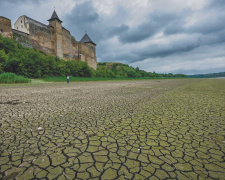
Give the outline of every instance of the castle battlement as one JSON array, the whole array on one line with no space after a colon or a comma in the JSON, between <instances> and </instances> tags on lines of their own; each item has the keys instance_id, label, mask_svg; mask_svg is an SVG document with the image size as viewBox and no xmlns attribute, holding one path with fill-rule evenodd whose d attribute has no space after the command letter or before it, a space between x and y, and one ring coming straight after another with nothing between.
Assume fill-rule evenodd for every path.
<instances>
[{"instance_id":1,"label":"castle battlement","mask_svg":"<svg viewBox=\"0 0 225 180\"><path fill-rule=\"evenodd\" d=\"M54 11L49 21L49 25L46 25L25 15L19 17L14 24L14 29L11 28L11 20L7 18L0 16L0 32L4 37L10 38L14 37L17 43L18 43L25 47L29 48L33 48L43 52L47 54L53 55L64 59L86 61L90 67L96 70L97 68L96 45L86 33L83 37L79 42L71 35L70 31L62 26L62 22L59 18L57 14L54 9Z\"/></svg>"}]
</instances>

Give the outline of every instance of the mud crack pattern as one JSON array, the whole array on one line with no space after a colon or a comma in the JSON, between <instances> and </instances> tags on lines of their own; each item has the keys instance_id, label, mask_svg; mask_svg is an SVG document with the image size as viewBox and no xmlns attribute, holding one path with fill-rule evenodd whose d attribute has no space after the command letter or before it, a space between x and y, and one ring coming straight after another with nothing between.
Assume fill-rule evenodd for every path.
<instances>
[{"instance_id":1,"label":"mud crack pattern","mask_svg":"<svg viewBox=\"0 0 225 180\"><path fill-rule=\"evenodd\" d=\"M122 179L225 179L225 80L192 80L188 80L132 81L72 83L68 84L61 83L26 85L0 85L0 92L0 179Z\"/></svg>"}]
</instances>

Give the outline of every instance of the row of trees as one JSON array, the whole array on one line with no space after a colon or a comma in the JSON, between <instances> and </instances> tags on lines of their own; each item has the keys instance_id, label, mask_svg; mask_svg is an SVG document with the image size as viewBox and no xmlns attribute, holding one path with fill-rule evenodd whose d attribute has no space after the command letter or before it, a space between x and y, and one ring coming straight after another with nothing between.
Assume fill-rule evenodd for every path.
<instances>
[{"instance_id":1,"label":"row of trees","mask_svg":"<svg viewBox=\"0 0 225 180\"><path fill-rule=\"evenodd\" d=\"M71 75L75 77L113 77L111 78L130 77L136 78L145 77L187 77L182 74L175 74L177 75L169 74L158 74L154 72L152 73L141 70L137 67L136 69L125 64L119 63L99 63L96 71L90 68L86 62L80 61L76 61L72 60L70 61L66 61L50 55L47 55L39 51L22 47L20 44L16 44L14 40L12 39L5 38L0 35L0 73L9 72L24 76L30 78L38 78L52 76L62 76Z\"/></svg>"}]
</instances>

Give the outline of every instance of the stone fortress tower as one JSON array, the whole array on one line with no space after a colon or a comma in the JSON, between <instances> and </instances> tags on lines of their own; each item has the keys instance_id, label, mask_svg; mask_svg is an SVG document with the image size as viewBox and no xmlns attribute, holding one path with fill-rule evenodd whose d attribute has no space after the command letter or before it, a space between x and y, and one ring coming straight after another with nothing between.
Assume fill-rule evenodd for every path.
<instances>
[{"instance_id":1,"label":"stone fortress tower","mask_svg":"<svg viewBox=\"0 0 225 180\"><path fill-rule=\"evenodd\" d=\"M55 10L49 20L49 25L46 25L31 18L25 15L19 17L17 21L14 24L14 29L11 28L11 20L4 17L0 16L0 33L4 36L10 38L14 37L17 43L29 48L33 48L48 54L56 56L60 58L71 60L75 60L86 61L90 67L96 70L97 68L96 45L86 33L83 37L79 42L71 35L69 31L62 26L62 22L59 18Z\"/></svg>"},{"instance_id":2,"label":"stone fortress tower","mask_svg":"<svg viewBox=\"0 0 225 180\"><path fill-rule=\"evenodd\" d=\"M63 58L62 43L62 35L63 37L62 30L62 24L61 24L62 22L58 17L55 11L54 11L51 18L47 21L49 21L49 25L53 26L54 28L55 38L54 36L55 40L55 50L56 56L61 57L59 58Z\"/></svg>"}]
</instances>

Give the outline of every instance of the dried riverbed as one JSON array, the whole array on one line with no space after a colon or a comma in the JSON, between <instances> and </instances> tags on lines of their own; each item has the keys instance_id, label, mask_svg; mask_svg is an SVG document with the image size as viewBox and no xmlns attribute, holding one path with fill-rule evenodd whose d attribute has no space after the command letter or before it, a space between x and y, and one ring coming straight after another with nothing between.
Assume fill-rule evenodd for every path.
<instances>
[{"instance_id":1,"label":"dried riverbed","mask_svg":"<svg viewBox=\"0 0 225 180\"><path fill-rule=\"evenodd\" d=\"M0 179L122 179L225 179L225 79L187 79L185 80L154 80L76 83L42 83L22 85L0 85Z\"/></svg>"}]
</instances>

